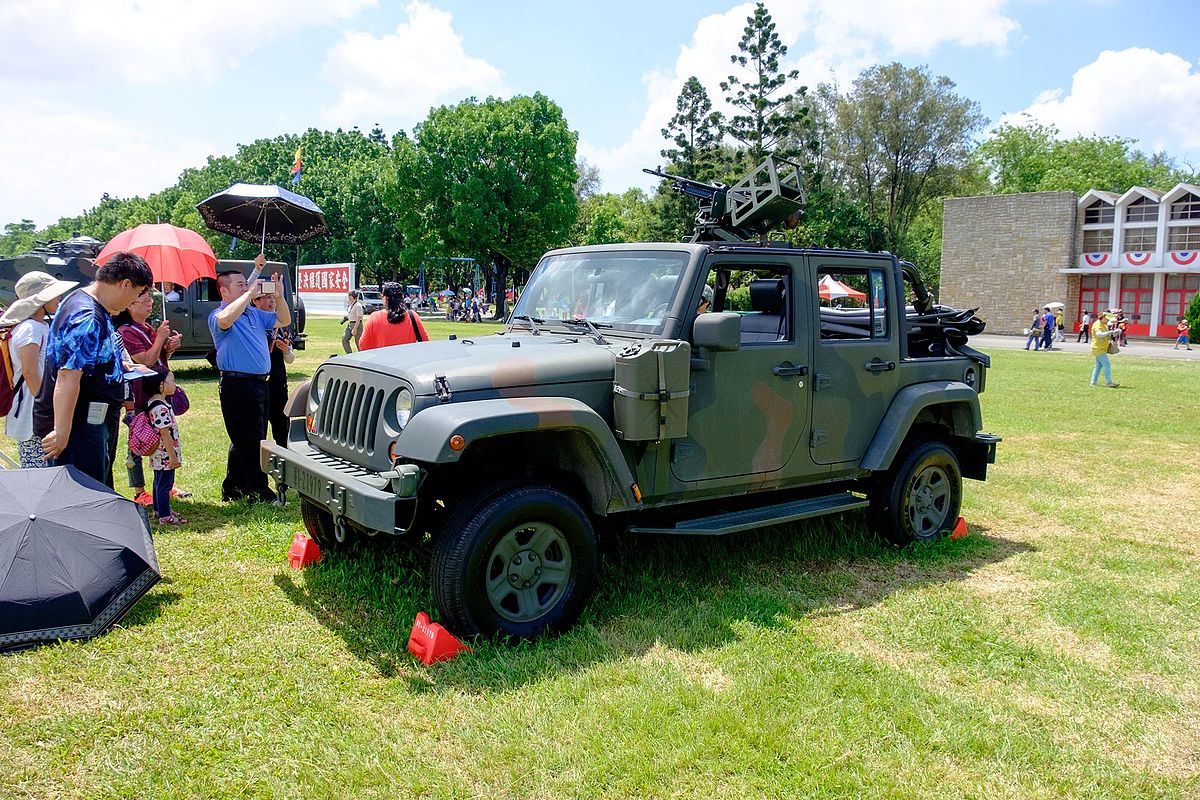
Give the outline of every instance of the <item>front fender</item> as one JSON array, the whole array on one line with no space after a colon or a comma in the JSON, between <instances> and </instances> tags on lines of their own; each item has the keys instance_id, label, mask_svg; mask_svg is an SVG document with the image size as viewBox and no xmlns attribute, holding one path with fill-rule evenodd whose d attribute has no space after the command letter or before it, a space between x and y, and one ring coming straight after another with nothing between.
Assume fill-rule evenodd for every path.
<instances>
[{"instance_id":1,"label":"front fender","mask_svg":"<svg viewBox=\"0 0 1200 800\"><path fill-rule=\"evenodd\" d=\"M973 438L982 426L978 395L970 386L958 381L930 381L906 387L897 393L869 446L861 463L861 467L873 471L881 471L889 468L917 418L923 410L935 406L950 406L953 436Z\"/></svg>"},{"instance_id":2,"label":"front fender","mask_svg":"<svg viewBox=\"0 0 1200 800\"><path fill-rule=\"evenodd\" d=\"M621 506L635 509L639 504L631 491L635 479L609 426L592 408L575 399L558 397L523 397L519 398L484 400L445 404L423 410L412 418L396 441L396 454L404 458L425 463L443 464L457 462L473 443L493 437L532 431L579 431L591 443L598 459L608 471L612 486L620 493ZM449 442L453 435L463 436L466 446L459 450L451 449Z\"/></svg>"}]
</instances>

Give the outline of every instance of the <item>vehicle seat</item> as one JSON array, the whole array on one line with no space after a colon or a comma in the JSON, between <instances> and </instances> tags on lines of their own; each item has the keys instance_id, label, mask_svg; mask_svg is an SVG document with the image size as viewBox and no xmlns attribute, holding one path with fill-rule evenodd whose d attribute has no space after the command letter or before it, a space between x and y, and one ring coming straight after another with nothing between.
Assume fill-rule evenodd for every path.
<instances>
[{"instance_id":1,"label":"vehicle seat","mask_svg":"<svg viewBox=\"0 0 1200 800\"><path fill-rule=\"evenodd\" d=\"M756 279L751 282L749 287L752 313L741 316L741 344L781 341L787 339L787 326L784 302L785 291L783 279Z\"/></svg>"}]
</instances>

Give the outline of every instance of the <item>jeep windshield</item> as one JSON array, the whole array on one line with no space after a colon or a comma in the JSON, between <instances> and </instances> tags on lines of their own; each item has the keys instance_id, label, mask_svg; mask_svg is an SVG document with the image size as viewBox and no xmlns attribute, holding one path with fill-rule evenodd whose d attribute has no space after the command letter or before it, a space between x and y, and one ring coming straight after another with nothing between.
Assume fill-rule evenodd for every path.
<instances>
[{"instance_id":1,"label":"jeep windshield","mask_svg":"<svg viewBox=\"0 0 1200 800\"><path fill-rule=\"evenodd\" d=\"M535 318L552 328L559 326L576 333L578 327L563 323L579 318L585 318L598 327L640 333L661 334L689 257L688 252L650 251L627 251L570 253L547 256L538 265L514 308L512 320L520 317Z\"/></svg>"}]
</instances>

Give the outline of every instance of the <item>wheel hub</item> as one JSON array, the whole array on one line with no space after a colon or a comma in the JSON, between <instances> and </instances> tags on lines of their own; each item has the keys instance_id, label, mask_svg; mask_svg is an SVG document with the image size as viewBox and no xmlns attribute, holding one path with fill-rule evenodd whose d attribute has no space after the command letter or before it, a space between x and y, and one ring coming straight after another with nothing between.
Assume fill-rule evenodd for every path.
<instances>
[{"instance_id":1,"label":"wheel hub","mask_svg":"<svg viewBox=\"0 0 1200 800\"><path fill-rule=\"evenodd\" d=\"M538 554L530 550L522 550L511 557L507 569L507 577L509 584L515 588L527 588L533 584L541 574L541 559Z\"/></svg>"}]
</instances>

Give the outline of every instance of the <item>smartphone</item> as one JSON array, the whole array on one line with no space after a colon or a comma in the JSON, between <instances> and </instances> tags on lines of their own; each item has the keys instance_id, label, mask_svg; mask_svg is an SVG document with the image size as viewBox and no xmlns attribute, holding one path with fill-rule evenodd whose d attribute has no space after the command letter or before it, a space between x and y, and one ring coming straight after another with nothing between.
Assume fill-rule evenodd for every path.
<instances>
[{"instance_id":1,"label":"smartphone","mask_svg":"<svg viewBox=\"0 0 1200 800\"><path fill-rule=\"evenodd\" d=\"M274 294L276 290L275 283L276 282L268 280L262 282L261 287L261 294Z\"/></svg>"}]
</instances>

